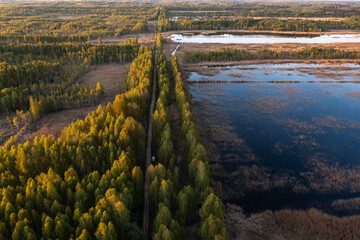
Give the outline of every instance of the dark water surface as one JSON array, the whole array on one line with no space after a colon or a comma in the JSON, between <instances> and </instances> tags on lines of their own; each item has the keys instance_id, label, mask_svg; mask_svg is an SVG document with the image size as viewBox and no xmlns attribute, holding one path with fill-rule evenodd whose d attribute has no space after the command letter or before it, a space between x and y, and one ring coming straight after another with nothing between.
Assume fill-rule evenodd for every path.
<instances>
[{"instance_id":1,"label":"dark water surface","mask_svg":"<svg viewBox=\"0 0 360 240\"><path fill-rule=\"evenodd\" d=\"M190 74L188 81L197 120L209 142L213 153L211 157L223 170L222 174L217 172L213 174L215 179L220 179L224 184L225 200L240 204L248 213L268 209L280 209L286 207L305 209L313 206L338 215L354 213L352 210L334 207L334 200L360 197L360 66L352 64L332 65L288 63L286 64L270 64L209 68L209 76L194 72Z\"/></svg>"}]
</instances>

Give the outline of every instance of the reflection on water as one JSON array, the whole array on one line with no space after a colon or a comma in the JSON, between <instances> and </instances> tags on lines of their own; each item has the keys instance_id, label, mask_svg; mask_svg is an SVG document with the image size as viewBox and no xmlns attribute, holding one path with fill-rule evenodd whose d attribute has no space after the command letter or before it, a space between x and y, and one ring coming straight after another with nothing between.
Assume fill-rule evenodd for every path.
<instances>
[{"instance_id":1,"label":"reflection on water","mask_svg":"<svg viewBox=\"0 0 360 240\"><path fill-rule=\"evenodd\" d=\"M351 42L353 43L360 42L360 34L332 34L316 36L315 37L303 36L294 37L285 35L266 35L262 34L246 35L220 34L222 35L194 35L188 36L180 34L173 34L169 37L175 42L180 43L226 43L251 44L277 43L300 43L317 44L324 43Z\"/></svg>"},{"instance_id":2,"label":"reflection on water","mask_svg":"<svg viewBox=\"0 0 360 240\"><path fill-rule=\"evenodd\" d=\"M216 180L220 179L223 183L224 199L241 204L248 212L289 207L302 208L317 207L329 212L336 211L340 207L332 201L360 196L360 101L359 66L354 64L332 65L290 63L286 64L253 65L206 69L212 74L191 73L188 80L195 113L206 139L211 139L208 144L212 150L211 160L219 162L214 167L213 175ZM247 80L242 82L236 82L240 79ZM330 207L337 206L336 210ZM221 84L215 82L226 82Z\"/></svg>"}]
</instances>

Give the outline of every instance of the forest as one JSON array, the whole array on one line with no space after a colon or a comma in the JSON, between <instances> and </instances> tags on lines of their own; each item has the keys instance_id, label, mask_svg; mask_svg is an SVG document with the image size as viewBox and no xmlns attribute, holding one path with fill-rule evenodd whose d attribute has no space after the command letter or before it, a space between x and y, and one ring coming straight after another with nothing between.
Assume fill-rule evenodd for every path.
<instances>
[{"instance_id":1,"label":"forest","mask_svg":"<svg viewBox=\"0 0 360 240\"><path fill-rule=\"evenodd\" d=\"M5 4L0 6L0 40L7 41L35 43L40 42L65 42L69 41L74 42L84 42L93 38L108 36L118 36L131 33L143 32L148 30L147 20L156 19L158 14L158 10L156 6L142 4L118 3L113 5L99 2L91 4L80 4L76 5L69 3L54 4L50 3L40 4L36 3L24 5L20 4Z\"/></svg>"},{"instance_id":2,"label":"forest","mask_svg":"<svg viewBox=\"0 0 360 240\"><path fill-rule=\"evenodd\" d=\"M182 78L175 57L169 63L161 50L164 40L160 33L157 47L159 51L157 65L154 67L155 47L138 46L137 39L127 41L119 45L93 45L81 43L62 43L24 44L2 43L0 53L5 61L1 66L1 87L3 112L17 111L19 117L18 121L30 121L22 115L30 115L30 120L34 121L47 111L55 111L65 107L71 107L60 93L74 100L78 104L83 104L81 96L91 98L93 92L97 98L103 89L99 82L94 89L73 91L78 95L67 94L67 89L77 89L76 78L92 64L132 61L126 83L126 93L116 96L114 101L93 111L83 120L79 120L69 125L57 140L53 135L39 137L18 145L11 145L11 140L0 148L0 238L8 239L143 239L141 228L144 190L144 174L147 170L151 174L150 197L150 207L151 235L153 239L181 239L187 236L187 228L197 221L202 222L198 232L202 239L227 239L222 201L212 193L210 185L210 172L205 149L201 144ZM186 146L187 155L186 168L180 166L172 144L171 109L171 89L176 88L176 105L181 113L182 125L182 140ZM158 162L146 169L144 160L146 144L147 112L149 105L152 81L157 81L158 90L154 120L154 150ZM185 170L191 181L185 185L180 179ZM152 79L153 68L157 68L157 78ZM14 99L7 100L11 96L19 97L18 101ZM18 91L24 94L19 96Z\"/></svg>"},{"instance_id":3,"label":"forest","mask_svg":"<svg viewBox=\"0 0 360 240\"><path fill-rule=\"evenodd\" d=\"M143 177L142 160L144 156L145 144L145 132L143 124L147 117L144 113L149 99L149 91L153 66L153 48L140 47L138 55L132 64L127 79L128 92L117 96L114 102L104 106L100 106L96 111L91 113L83 120L79 120L66 128L60 138L56 139L52 135L34 139L32 143L28 142L10 148L2 147L0 151L1 191L0 215L1 235L2 239L38 239L42 238L49 239L93 239L139 239L141 234L138 224L138 214L142 207Z\"/></svg>"},{"instance_id":4,"label":"forest","mask_svg":"<svg viewBox=\"0 0 360 240\"><path fill-rule=\"evenodd\" d=\"M200 234L203 239L227 239L228 237L224 222L224 212L222 206L222 201L213 193L209 184L210 182L210 170L206 151L204 147L200 142L200 138L191 108L184 82L179 69L176 56L172 56L171 61L172 73L175 85L175 95L178 108L182 122L181 133L188 158L188 174L195 187L195 196L201 203L201 208L199 213L201 220ZM191 214L191 210L187 213Z\"/></svg>"},{"instance_id":5,"label":"forest","mask_svg":"<svg viewBox=\"0 0 360 240\"><path fill-rule=\"evenodd\" d=\"M90 65L118 62L126 62L131 61L136 57L139 47L136 39L127 41L118 45L94 45L78 43L25 44L20 45L8 43L0 45L0 55L4 62L0 63L0 112L8 114L16 112L16 116L13 121L14 125L19 128L37 120L42 116L50 112L56 112L64 109L77 108L91 105L96 103L103 93L103 88L102 84L98 82L95 87L91 88L85 86L77 82L77 79L88 70Z\"/></svg>"}]
</instances>

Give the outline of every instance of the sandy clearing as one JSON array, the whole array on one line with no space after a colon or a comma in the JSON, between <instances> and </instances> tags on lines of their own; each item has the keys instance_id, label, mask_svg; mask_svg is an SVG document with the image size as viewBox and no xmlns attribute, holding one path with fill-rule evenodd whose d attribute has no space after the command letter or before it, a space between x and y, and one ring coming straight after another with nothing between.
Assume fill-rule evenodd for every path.
<instances>
[{"instance_id":1,"label":"sandy clearing","mask_svg":"<svg viewBox=\"0 0 360 240\"><path fill-rule=\"evenodd\" d=\"M125 88L124 86L130 65L130 63L126 64L109 64L92 66L90 70L79 79L79 82L90 87L94 87L98 81L104 85L104 94L100 100L99 103L92 106L75 109L70 109L48 114L40 118L37 123L26 130L23 135L19 136L17 143L25 143L27 140L32 141L36 136L39 137L43 135L48 135L52 134L56 137L60 136L62 130L71 123L76 121L79 119L83 119L91 112L97 109L99 104L100 105L106 106L108 102L112 102L115 98L115 96L124 92ZM10 128L13 132L16 128L12 126Z\"/></svg>"},{"instance_id":2,"label":"sandy clearing","mask_svg":"<svg viewBox=\"0 0 360 240\"><path fill-rule=\"evenodd\" d=\"M95 87L98 81L103 84L104 88L104 94L99 103L100 104L105 105L109 102L114 100L115 96L119 94L124 92L125 89L124 86L128 72L130 67L130 63L126 64L110 64L98 65L92 66L91 70L84 74L79 80L79 82L89 87Z\"/></svg>"}]
</instances>

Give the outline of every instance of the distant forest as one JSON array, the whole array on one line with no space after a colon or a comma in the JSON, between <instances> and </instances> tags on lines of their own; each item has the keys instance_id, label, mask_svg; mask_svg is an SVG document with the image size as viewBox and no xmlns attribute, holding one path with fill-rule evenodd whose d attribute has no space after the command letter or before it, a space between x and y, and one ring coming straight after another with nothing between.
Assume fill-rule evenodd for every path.
<instances>
[{"instance_id":1,"label":"distant forest","mask_svg":"<svg viewBox=\"0 0 360 240\"><path fill-rule=\"evenodd\" d=\"M176 16L182 14L185 16L217 16L215 17L224 16L241 16L245 17L249 16L254 17L348 17L358 15L360 14L360 3L356 1L348 2L343 2L339 1L333 2L328 2L314 1L310 2L302 1L289 1L277 2L273 1L265 2L254 2L248 1L232 3L234 2L219 2L213 3L209 2L197 3L188 2L182 2L166 3L162 4L168 11L169 16Z\"/></svg>"}]
</instances>

